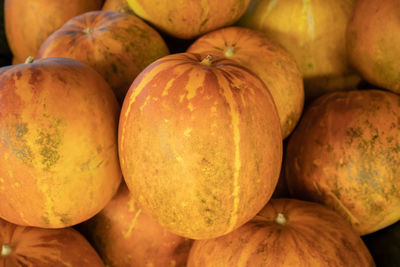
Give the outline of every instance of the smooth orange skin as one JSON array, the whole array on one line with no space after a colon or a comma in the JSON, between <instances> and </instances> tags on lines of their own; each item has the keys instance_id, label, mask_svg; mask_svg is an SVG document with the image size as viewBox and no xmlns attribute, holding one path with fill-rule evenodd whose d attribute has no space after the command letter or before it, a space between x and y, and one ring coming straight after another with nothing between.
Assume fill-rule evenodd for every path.
<instances>
[{"instance_id":1,"label":"smooth orange skin","mask_svg":"<svg viewBox=\"0 0 400 267\"><path fill-rule=\"evenodd\" d=\"M243 266L249 267L256 266L271 266L284 267L289 266L306 267L310 266L321 267L363 266L368 267L376 266L367 248L359 236L353 231L348 223L336 213L319 204L292 199L272 199L261 212L250 221L241 227L229 234L218 238L206 240L196 240L191 250L188 261L188 267ZM283 214L288 221L284 224L279 224L275 221L279 213Z\"/></svg>"},{"instance_id":2,"label":"smooth orange skin","mask_svg":"<svg viewBox=\"0 0 400 267\"><path fill-rule=\"evenodd\" d=\"M310 102L320 95L334 91L354 89L361 80L360 76L352 69L348 61L346 50L346 28L356 0L309 0L305 1L291 0L280 1L270 0L253 0L246 12L239 21L238 25L261 31L279 43L293 55L304 77L306 100Z\"/></svg>"},{"instance_id":3,"label":"smooth orange skin","mask_svg":"<svg viewBox=\"0 0 400 267\"><path fill-rule=\"evenodd\" d=\"M124 101L120 117L119 132L119 155L124 178L134 198L146 214L152 217L161 225L173 233L194 239L210 238L226 234L251 219L266 203L274 191L279 175L282 158L282 140L279 119L272 97L262 81L254 74L232 60L221 58L213 58L208 61L199 54L181 53L164 57L151 64L135 79Z\"/></svg>"},{"instance_id":4,"label":"smooth orange skin","mask_svg":"<svg viewBox=\"0 0 400 267\"><path fill-rule=\"evenodd\" d=\"M49 36L40 48L37 58L56 57L63 57L72 58L86 63L99 72L110 85L117 97L121 104L124 97L135 77L148 65L157 59L168 54L169 54L168 47L158 32L134 15L130 15L117 12L105 11L92 11L73 18L65 23L62 27Z\"/></svg>"},{"instance_id":5,"label":"smooth orange skin","mask_svg":"<svg viewBox=\"0 0 400 267\"><path fill-rule=\"evenodd\" d=\"M105 1L102 7L102 10L107 11L112 11L124 13L129 14L134 14L133 10L130 7L127 1L125 0L105 0Z\"/></svg>"},{"instance_id":6,"label":"smooth orange skin","mask_svg":"<svg viewBox=\"0 0 400 267\"><path fill-rule=\"evenodd\" d=\"M268 88L273 97L279 113L282 131L282 137L286 138L293 130L301 116L304 103L304 91L302 75L293 56L277 43L262 33L249 29L241 27L228 27L219 29L199 37L187 50L189 52L200 53L204 55L211 54L228 58L235 60L252 71L261 78Z\"/></svg>"},{"instance_id":7,"label":"smooth orange skin","mask_svg":"<svg viewBox=\"0 0 400 267\"><path fill-rule=\"evenodd\" d=\"M164 0L151 1L147 0L126 0L135 14L154 25L158 29L172 36L183 39L191 39L199 36L205 33L234 23L243 15L251 0L221 0L217 1L211 0L200 1L196 0L178 0L174 1Z\"/></svg>"},{"instance_id":8,"label":"smooth orange skin","mask_svg":"<svg viewBox=\"0 0 400 267\"><path fill-rule=\"evenodd\" d=\"M25 266L46 266L59 267L76 266L99 267L104 267L104 264L98 254L85 238L78 232L72 228L54 229L45 229L30 227L19 226L0 219L0 249L5 242L10 246L12 250L11 254L4 256L0 256L0 266L24 267Z\"/></svg>"},{"instance_id":9,"label":"smooth orange skin","mask_svg":"<svg viewBox=\"0 0 400 267\"><path fill-rule=\"evenodd\" d=\"M377 86L387 89L396 93L400 93L400 14L399 1L395 0L359 0L356 4L347 29L347 48L350 61L368 82Z\"/></svg>"},{"instance_id":10,"label":"smooth orange skin","mask_svg":"<svg viewBox=\"0 0 400 267\"><path fill-rule=\"evenodd\" d=\"M293 197L320 202L335 210L351 223L356 232L363 235L377 231L399 220L400 216L400 178L398 174L400 170L400 96L387 91L375 90L339 92L329 94L320 98L309 106L296 129L290 137L287 147L285 161L285 175L289 190Z\"/></svg>"},{"instance_id":11,"label":"smooth orange skin","mask_svg":"<svg viewBox=\"0 0 400 267\"><path fill-rule=\"evenodd\" d=\"M7 40L15 59L14 64L23 63L28 56L34 56L38 53L39 48L49 35L59 28L69 19L83 13L93 10L97 10L101 8L103 0L70 0L68 3L63 0L28 0L4 0L4 12L5 28Z\"/></svg>"},{"instance_id":12,"label":"smooth orange skin","mask_svg":"<svg viewBox=\"0 0 400 267\"><path fill-rule=\"evenodd\" d=\"M82 232L99 252L105 263L110 266L127 267L133 266L140 267L154 266L161 267L185 267L192 240L173 234L163 228L151 218L143 212L131 197L126 185L122 183L118 192L102 211L92 218L78 226L78 230Z\"/></svg>"},{"instance_id":13,"label":"smooth orange skin","mask_svg":"<svg viewBox=\"0 0 400 267\"><path fill-rule=\"evenodd\" d=\"M57 228L70 226L88 219L101 210L111 199L117 190L121 180L121 174L117 152L117 122L120 109L110 87L100 75L87 65L75 60L64 58L37 59L34 63L14 65L0 69L1 76L0 85L0 190L0 217L15 224L48 228Z\"/></svg>"}]
</instances>

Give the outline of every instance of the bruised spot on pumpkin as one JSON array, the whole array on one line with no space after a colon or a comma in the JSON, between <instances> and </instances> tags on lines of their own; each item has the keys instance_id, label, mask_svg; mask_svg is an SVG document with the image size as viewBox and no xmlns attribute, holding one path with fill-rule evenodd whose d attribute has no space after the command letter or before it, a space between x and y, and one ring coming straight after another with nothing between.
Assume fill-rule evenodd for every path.
<instances>
[{"instance_id":1,"label":"bruised spot on pumpkin","mask_svg":"<svg viewBox=\"0 0 400 267\"><path fill-rule=\"evenodd\" d=\"M359 127L355 127L357 128L350 128L347 130L346 131L346 135L348 138L348 140L346 140L346 144L351 145L353 143L354 139L360 138L361 137L363 133L361 128Z\"/></svg>"},{"instance_id":2,"label":"bruised spot on pumpkin","mask_svg":"<svg viewBox=\"0 0 400 267\"><path fill-rule=\"evenodd\" d=\"M36 85L43 80L43 78L42 71L36 68L32 67L33 68L30 68L31 73L30 78L28 82L28 83L32 85Z\"/></svg>"},{"instance_id":3,"label":"bruised spot on pumpkin","mask_svg":"<svg viewBox=\"0 0 400 267\"><path fill-rule=\"evenodd\" d=\"M11 127L5 126L5 132L3 136L4 141L6 145L10 148L13 154L24 163L32 163L34 157L31 148L27 144L25 139L25 135L29 132L28 131L27 123L16 123Z\"/></svg>"}]
</instances>

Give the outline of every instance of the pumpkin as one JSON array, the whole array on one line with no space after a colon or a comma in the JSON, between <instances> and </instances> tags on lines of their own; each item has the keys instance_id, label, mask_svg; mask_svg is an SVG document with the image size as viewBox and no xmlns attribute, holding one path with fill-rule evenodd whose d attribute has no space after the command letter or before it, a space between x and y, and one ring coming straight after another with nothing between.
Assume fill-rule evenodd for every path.
<instances>
[{"instance_id":1,"label":"pumpkin","mask_svg":"<svg viewBox=\"0 0 400 267\"><path fill-rule=\"evenodd\" d=\"M105 11L91 11L73 18L65 23L62 27L49 36L40 48L37 58L56 57L63 57L72 58L87 63L103 76L105 80L109 83L121 104L124 97L132 82L138 73L155 60L169 53L167 46L159 34L151 27L134 15L130 15L117 12Z\"/></svg>"},{"instance_id":2,"label":"pumpkin","mask_svg":"<svg viewBox=\"0 0 400 267\"><path fill-rule=\"evenodd\" d=\"M368 82L380 87L390 90L396 93L400 93L400 19L399 0L359 0L355 7L347 29L347 45L349 60Z\"/></svg>"},{"instance_id":3,"label":"pumpkin","mask_svg":"<svg viewBox=\"0 0 400 267\"><path fill-rule=\"evenodd\" d=\"M158 29L172 36L182 39L191 39L218 28L232 24L240 18L248 7L250 0L242 0L238 1L234 0L212 1L189 1L179 0L175 1L163 0L156 1L142 0L126 0L135 14L154 25Z\"/></svg>"},{"instance_id":4,"label":"pumpkin","mask_svg":"<svg viewBox=\"0 0 400 267\"><path fill-rule=\"evenodd\" d=\"M161 267L182 267L186 266L187 257L193 240L187 239L171 233L163 228L146 214L141 209L130 196L130 194L125 184L122 182L118 192L114 197L101 212L89 220L77 226L77 229L87 237L90 242L99 253L106 265L117 267L131 267L129 266L142 267L154 266Z\"/></svg>"},{"instance_id":5,"label":"pumpkin","mask_svg":"<svg viewBox=\"0 0 400 267\"><path fill-rule=\"evenodd\" d=\"M385 228L378 231L362 237L362 238L369 250L377 265L383 267L395 267L400 266L400 220L398 222Z\"/></svg>"},{"instance_id":6,"label":"pumpkin","mask_svg":"<svg viewBox=\"0 0 400 267\"><path fill-rule=\"evenodd\" d=\"M98 73L88 66L76 60L64 58L38 59L31 63L15 65L0 69L0 186L0 217L15 224L48 228L57 228L70 226L88 219L101 210L111 199L117 190L121 180L121 174L117 152L117 122L120 109L110 87Z\"/></svg>"},{"instance_id":7,"label":"pumpkin","mask_svg":"<svg viewBox=\"0 0 400 267\"><path fill-rule=\"evenodd\" d=\"M97 10L101 8L103 0L74 0L68 1L68 5L64 0L29 0L28 4L26 0L4 0L4 13L6 36L11 50L14 56L14 64L23 63L28 56L35 56L41 45L49 35L64 24L68 20L73 17L91 10Z\"/></svg>"},{"instance_id":8,"label":"pumpkin","mask_svg":"<svg viewBox=\"0 0 400 267\"><path fill-rule=\"evenodd\" d=\"M129 14L134 14L133 10L130 7L127 1L128 0L105 0L103 6L102 5L102 10L107 11L112 11L124 13Z\"/></svg>"},{"instance_id":9,"label":"pumpkin","mask_svg":"<svg viewBox=\"0 0 400 267\"><path fill-rule=\"evenodd\" d=\"M139 206L162 226L175 234L194 239L211 238L228 233L248 221L267 203L273 192L278 179L282 157L282 140L279 119L272 97L262 81L254 74L233 60L191 53L177 53L162 58L149 65L134 81L123 103L119 125L119 154L123 175L128 187Z\"/></svg>"},{"instance_id":10,"label":"pumpkin","mask_svg":"<svg viewBox=\"0 0 400 267\"><path fill-rule=\"evenodd\" d=\"M5 267L8 266L16 267L33 266L47 266L58 267L77 266L100 267L104 267L102 260L94 249L84 237L78 232L72 228L54 229L44 229L32 227L19 226L0 219L0 242L1 248L0 265Z\"/></svg>"},{"instance_id":11,"label":"pumpkin","mask_svg":"<svg viewBox=\"0 0 400 267\"><path fill-rule=\"evenodd\" d=\"M224 236L212 239L194 241L188 260L188 267L223 266L295 266L300 267L313 266L317 267L332 266L340 267L345 266L376 266L368 250L362 240L346 221L333 211L319 204L293 199L272 199L252 220L234 231Z\"/></svg>"},{"instance_id":12,"label":"pumpkin","mask_svg":"<svg viewBox=\"0 0 400 267\"><path fill-rule=\"evenodd\" d=\"M267 0L253 0L244 15L238 23L238 25L261 31L284 46L295 58L304 78L306 101L310 102L320 95L334 91L352 89L358 85L361 80L360 76L349 65L346 52L346 28L354 6L355 0L308 0L304 1L292 0L283 1Z\"/></svg>"},{"instance_id":13,"label":"pumpkin","mask_svg":"<svg viewBox=\"0 0 400 267\"><path fill-rule=\"evenodd\" d=\"M289 139L286 152L285 165L285 175L289 190L293 197L320 202L335 210L348 220L359 234L363 235L374 232L391 224L400 219L400 178L398 174L400 170L400 96L386 91L376 90L356 90L352 91L331 93L320 98L309 106L298 126Z\"/></svg>"},{"instance_id":14,"label":"pumpkin","mask_svg":"<svg viewBox=\"0 0 400 267\"><path fill-rule=\"evenodd\" d=\"M281 124L283 138L286 138L292 131L300 118L302 112L304 101L304 92L302 76L292 55L279 45L262 33L250 29L239 27L226 27L209 33L198 38L187 50L189 52L201 53L205 55L212 54L229 58L235 60L252 71L262 79L270 91L273 97L278 110Z\"/></svg>"}]
</instances>

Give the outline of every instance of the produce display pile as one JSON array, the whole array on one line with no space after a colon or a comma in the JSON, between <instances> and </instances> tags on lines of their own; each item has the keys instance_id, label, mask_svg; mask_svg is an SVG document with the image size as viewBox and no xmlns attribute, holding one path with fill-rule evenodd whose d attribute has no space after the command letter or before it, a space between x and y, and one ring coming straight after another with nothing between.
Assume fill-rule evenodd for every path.
<instances>
[{"instance_id":1,"label":"produce display pile","mask_svg":"<svg viewBox=\"0 0 400 267\"><path fill-rule=\"evenodd\" d=\"M223 0L219 1L115 0L2 0L0 45L0 266L55 266L151 267L300 266L400 266L400 0Z\"/></svg>"}]
</instances>

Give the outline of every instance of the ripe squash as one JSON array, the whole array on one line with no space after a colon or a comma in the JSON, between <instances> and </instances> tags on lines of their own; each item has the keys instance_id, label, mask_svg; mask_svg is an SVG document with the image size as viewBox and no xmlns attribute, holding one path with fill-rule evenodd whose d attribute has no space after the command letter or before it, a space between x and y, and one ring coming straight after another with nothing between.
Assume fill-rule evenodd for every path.
<instances>
[{"instance_id":1,"label":"ripe squash","mask_svg":"<svg viewBox=\"0 0 400 267\"><path fill-rule=\"evenodd\" d=\"M152 1L146 0L126 0L135 14L154 25L156 28L172 36L183 39L192 39L205 33L234 23L243 15L249 4L250 0L244 0L238 1L234 0L204 1L193 1L175 0L177 1L163 0Z\"/></svg>"},{"instance_id":2,"label":"ripe squash","mask_svg":"<svg viewBox=\"0 0 400 267\"><path fill-rule=\"evenodd\" d=\"M234 61L227 59L191 53L179 53L163 57L151 64L135 79L124 101L120 117L119 130L119 155L124 178L135 200L144 211L171 232L193 239L211 238L228 233L251 219L269 200L277 183L282 159L282 141L279 118L272 97L262 81L254 74Z\"/></svg>"},{"instance_id":3,"label":"ripe squash","mask_svg":"<svg viewBox=\"0 0 400 267\"><path fill-rule=\"evenodd\" d=\"M14 57L13 62L15 64L23 63L28 56L36 56L40 46L46 40L48 36L64 24L69 19L83 13L93 10L97 10L101 8L103 0L69 0L67 5L64 0L29 0L29 3L25 0L4 0L4 15L7 40Z\"/></svg>"},{"instance_id":4,"label":"ripe squash","mask_svg":"<svg viewBox=\"0 0 400 267\"><path fill-rule=\"evenodd\" d=\"M272 199L260 213L249 222L227 235L214 239L194 241L188 260L188 267L241 266L274 266L279 267L294 266L298 267L353 266L371 267L375 265L370 253L361 239L352 229L350 225L336 213L319 204L293 199Z\"/></svg>"},{"instance_id":5,"label":"ripe squash","mask_svg":"<svg viewBox=\"0 0 400 267\"><path fill-rule=\"evenodd\" d=\"M127 1L128 0L105 0L105 1L102 7L102 10L107 11L112 11L119 12L127 14L134 14L133 10L130 7Z\"/></svg>"},{"instance_id":6,"label":"ripe squash","mask_svg":"<svg viewBox=\"0 0 400 267\"><path fill-rule=\"evenodd\" d=\"M285 163L285 175L289 190L293 197L320 202L337 211L351 223L356 231L361 235L372 233L389 225L400 219L400 154L400 96L387 91L377 90L356 90L352 91L331 93L320 98L308 107L298 126L289 139L286 152Z\"/></svg>"},{"instance_id":7,"label":"ripe squash","mask_svg":"<svg viewBox=\"0 0 400 267\"><path fill-rule=\"evenodd\" d=\"M121 104L124 97L135 77L148 65L157 59L170 53L169 52L166 44L157 31L152 28L139 18L135 16L117 12L105 11L91 11L71 19L47 38L40 48L37 58L56 57L63 57L72 58L87 63L103 76L110 85L116 95Z\"/></svg>"},{"instance_id":8,"label":"ripe squash","mask_svg":"<svg viewBox=\"0 0 400 267\"><path fill-rule=\"evenodd\" d=\"M295 58L303 75L305 88L306 102L310 102L318 96L332 91L354 89L362 79L349 65L346 52L346 28L356 0L306 0L302 1L294 0L279 1L271 0L252 0L251 4L244 15L237 24L239 25L264 32L267 36L277 41L287 49Z\"/></svg>"},{"instance_id":9,"label":"ripe squash","mask_svg":"<svg viewBox=\"0 0 400 267\"><path fill-rule=\"evenodd\" d=\"M61 267L74 266L97 267L104 267L104 264L98 254L85 238L78 232L72 228L54 229L44 229L32 227L19 226L0 219L0 266L24 267L29 266L43 266Z\"/></svg>"},{"instance_id":10,"label":"ripe squash","mask_svg":"<svg viewBox=\"0 0 400 267\"><path fill-rule=\"evenodd\" d=\"M38 59L31 63L15 65L0 69L0 197L0 217L15 224L48 228L57 228L70 226L88 219L101 210L111 199L117 190L121 180L121 174L117 152L117 124L120 109L110 87L100 75L87 65L75 60L64 58Z\"/></svg>"},{"instance_id":11,"label":"ripe squash","mask_svg":"<svg viewBox=\"0 0 400 267\"><path fill-rule=\"evenodd\" d=\"M270 91L273 97L279 113L283 138L286 138L292 131L300 118L302 112L304 101L304 92L302 76L292 55L283 48L277 43L262 33L249 29L241 27L228 27L219 29L204 35L199 38L188 48L187 52L201 53L204 55L211 54L221 56L235 60L252 71L262 79Z\"/></svg>"},{"instance_id":12,"label":"ripe squash","mask_svg":"<svg viewBox=\"0 0 400 267\"><path fill-rule=\"evenodd\" d=\"M397 0L359 0L356 4L347 29L347 45L349 60L368 82L380 87L390 90L396 93L400 93L400 12L399 8L400 2Z\"/></svg>"},{"instance_id":13,"label":"ripe squash","mask_svg":"<svg viewBox=\"0 0 400 267\"><path fill-rule=\"evenodd\" d=\"M77 226L77 229L84 234L97 251L104 261L106 265L118 267L128 267L132 266L139 267L157 266L158 267L185 267L192 241L171 233L163 228L146 214L141 209L130 196L130 194L125 184L122 182L118 192L114 197L101 212L89 220Z\"/></svg>"}]
</instances>

